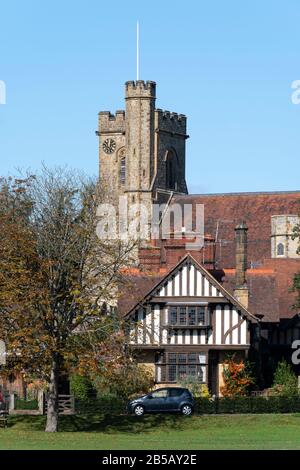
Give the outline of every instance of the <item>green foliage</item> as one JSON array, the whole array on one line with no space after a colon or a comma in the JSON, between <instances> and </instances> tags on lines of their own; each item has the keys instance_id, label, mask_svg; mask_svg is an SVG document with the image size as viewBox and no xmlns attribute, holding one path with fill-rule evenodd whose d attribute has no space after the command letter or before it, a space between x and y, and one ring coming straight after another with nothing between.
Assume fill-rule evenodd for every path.
<instances>
[{"instance_id":1,"label":"green foliage","mask_svg":"<svg viewBox=\"0 0 300 470\"><path fill-rule=\"evenodd\" d=\"M292 369L291 365L284 360L278 363L276 370L274 374L274 380L272 390L274 395L290 397L296 396L299 394L298 387L298 383L297 378Z\"/></svg>"},{"instance_id":2,"label":"green foliage","mask_svg":"<svg viewBox=\"0 0 300 470\"><path fill-rule=\"evenodd\" d=\"M93 398L86 400L77 399L75 402L76 412L80 414L89 414L94 415L98 413L113 416L123 414L126 412L128 400L122 397L111 394L104 394L104 395Z\"/></svg>"},{"instance_id":3,"label":"green foliage","mask_svg":"<svg viewBox=\"0 0 300 470\"><path fill-rule=\"evenodd\" d=\"M245 396L239 396L237 397L227 397L215 398L214 400L205 398L195 398L195 413L198 414L250 414L273 413L300 413L300 398L297 396L292 397L282 396L259 397Z\"/></svg>"},{"instance_id":4,"label":"green foliage","mask_svg":"<svg viewBox=\"0 0 300 470\"><path fill-rule=\"evenodd\" d=\"M197 377L193 376L186 376L185 378L181 380L180 385L183 387L188 389L193 395L195 397L211 398L211 395L208 388L206 384L201 384L197 379Z\"/></svg>"},{"instance_id":5,"label":"green foliage","mask_svg":"<svg viewBox=\"0 0 300 470\"><path fill-rule=\"evenodd\" d=\"M146 393L154 387L154 374L148 367L142 364L139 364L131 358L128 358L128 361L124 363L119 367L109 370L108 373L93 378L93 383L100 397L104 394L111 394L126 399L134 395Z\"/></svg>"},{"instance_id":6,"label":"green foliage","mask_svg":"<svg viewBox=\"0 0 300 470\"><path fill-rule=\"evenodd\" d=\"M38 410L38 402L35 398L35 400L27 400L16 398L15 401L15 409L18 410Z\"/></svg>"},{"instance_id":7,"label":"green foliage","mask_svg":"<svg viewBox=\"0 0 300 470\"><path fill-rule=\"evenodd\" d=\"M88 377L83 376L75 374L71 376L70 381L70 389L71 393L75 396L75 398L85 401L90 399L96 396L96 391L92 383Z\"/></svg>"}]
</instances>

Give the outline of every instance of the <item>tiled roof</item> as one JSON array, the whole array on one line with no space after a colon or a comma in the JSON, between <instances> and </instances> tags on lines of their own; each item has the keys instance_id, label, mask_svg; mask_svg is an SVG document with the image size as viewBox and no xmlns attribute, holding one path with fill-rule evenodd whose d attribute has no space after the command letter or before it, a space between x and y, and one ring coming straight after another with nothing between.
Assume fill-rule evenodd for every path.
<instances>
[{"instance_id":1,"label":"tiled roof","mask_svg":"<svg viewBox=\"0 0 300 470\"><path fill-rule=\"evenodd\" d=\"M218 268L235 268L235 248L234 239L235 235L234 228L241 220L245 220L248 227L248 262L258 266L262 264L264 259L270 258L271 254L271 246L270 242L271 228L271 216L285 214L294 215L299 213L300 190L293 192L253 193L244 193L193 195L174 196L173 202L179 204L204 204L205 224L204 228L205 232L217 237L216 250L216 259Z\"/></svg>"},{"instance_id":2,"label":"tiled roof","mask_svg":"<svg viewBox=\"0 0 300 470\"><path fill-rule=\"evenodd\" d=\"M263 315L262 321L267 322L278 322L282 319L287 318L291 318L298 312L292 308L295 300L295 294L290 290L291 286L291 280L295 271L299 265L296 260L269 260L265 269L249 269L247 273L247 283L249 290L249 304L248 311L254 315ZM123 292L119 299L119 307L120 313L124 315L132 309L138 302L142 301L146 294L159 282L166 276L162 273L159 275L135 271L137 272L126 276L126 283L124 286ZM235 269L224 269L226 270L210 271L213 276L221 283L226 290L233 295L235 286Z\"/></svg>"},{"instance_id":3,"label":"tiled roof","mask_svg":"<svg viewBox=\"0 0 300 470\"><path fill-rule=\"evenodd\" d=\"M234 290L235 266L235 235L234 228L241 220L245 220L248 227L248 268L255 265L255 269L247 269L247 281L249 289L249 311L255 315L263 315L263 321L277 322L281 319L291 318L297 313L293 308L295 294L290 291L294 274L300 270L300 259L271 259L271 245L270 241L271 229L271 216L286 214L293 215L299 213L300 190L292 192L246 193L192 195L175 196L172 201L181 204L204 204L205 218L205 232L215 237L217 234L216 252L217 270L211 272L232 295ZM121 312L125 314L153 288L162 278L165 272L161 268L160 256L156 253L158 265L152 267L156 272L149 273L141 272L129 273L127 277L130 286L121 297L119 303ZM174 256L169 255L168 270L178 262L178 255L183 256L183 251L174 248ZM191 254L197 259L195 253Z\"/></svg>"},{"instance_id":4,"label":"tiled roof","mask_svg":"<svg viewBox=\"0 0 300 470\"><path fill-rule=\"evenodd\" d=\"M124 279L124 283L122 287L120 296L118 300L118 309L121 315L124 315L130 311L138 302L143 300L145 296L164 276L163 274L159 274L139 272L137 271L133 273L125 274Z\"/></svg>"}]
</instances>

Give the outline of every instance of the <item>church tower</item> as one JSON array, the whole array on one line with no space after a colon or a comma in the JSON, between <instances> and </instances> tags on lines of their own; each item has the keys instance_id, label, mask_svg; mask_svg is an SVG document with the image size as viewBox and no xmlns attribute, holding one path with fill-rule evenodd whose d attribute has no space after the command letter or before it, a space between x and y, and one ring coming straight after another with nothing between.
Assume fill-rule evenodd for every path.
<instances>
[{"instance_id":1,"label":"church tower","mask_svg":"<svg viewBox=\"0 0 300 470\"><path fill-rule=\"evenodd\" d=\"M156 84L149 81L145 83L142 81L130 81L125 83L126 117L126 133L127 163L126 167L127 173L126 185L125 190L128 194L129 198L129 202L146 203L147 207L152 200L152 195L151 186L154 173L154 165L155 161L154 148L155 141L154 136L154 123L156 92Z\"/></svg>"},{"instance_id":2,"label":"church tower","mask_svg":"<svg viewBox=\"0 0 300 470\"><path fill-rule=\"evenodd\" d=\"M187 194L187 188L185 177L185 142L188 137L186 133L186 119L185 115L155 109L156 93L156 82L139 80L125 82L125 111L117 111L114 115L107 111L100 111L99 116L99 127L97 133L99 141L100 179L104 180L111 192L112 199L116 201L120 195L127 195L128 204L144 204L150 211L152 203L160 203L167 202L174 193Z\"/></svg>"}]
</instances>

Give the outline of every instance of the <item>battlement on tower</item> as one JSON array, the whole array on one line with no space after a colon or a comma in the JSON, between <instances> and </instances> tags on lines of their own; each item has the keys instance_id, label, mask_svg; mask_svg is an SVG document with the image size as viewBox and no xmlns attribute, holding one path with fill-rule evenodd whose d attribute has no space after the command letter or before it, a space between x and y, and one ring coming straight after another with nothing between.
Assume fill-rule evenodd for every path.
<instances>
[{"instance_id":1,"label":"battlement on tower","mask_svg":"<svg viewBox=\"0 0 300 470\"><path fill-rule=\"evenodd\" d=\"M109 111L103 111L99 112L99 132L101 133L112 132L119 132L124 133L125 131L125 111L123 110L117 110L114 115Z\"/></svg>"},{"instance_id":2,"label":"battlement on tower","mask_svg":"<svg viewBox=\"0 0 300 470\"><path fill-rule=\"evenodd\" d=\"M185 115L176 113L175 112L165 111L161 109L155 109L156 119L156 124L159 130L177 133L182 134L186 134L187 119Z\"/></svg>"},{"instance_id":3,"label":"battlement on tower","mask_svg":"<svg viewBox=\"0 0 300 470\"><path fill-rule=\"evenodd\" d=\"M137 81L127 81L125 84L125 97L126 99L137 98L155 98L156 94L156 82L152 81L149 81L139 80Z\"/></svg>"}]
</instances>

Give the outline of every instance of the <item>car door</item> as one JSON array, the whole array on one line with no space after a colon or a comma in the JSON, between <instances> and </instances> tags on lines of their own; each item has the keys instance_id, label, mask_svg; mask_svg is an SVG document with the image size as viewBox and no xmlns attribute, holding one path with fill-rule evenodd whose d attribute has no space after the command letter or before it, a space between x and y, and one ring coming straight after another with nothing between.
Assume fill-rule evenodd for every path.
<instances>
[{"instance_id":1,"label":"car door","mask_svg":"<svg viewBox=\"0 0 300 470\"><path fill-rule=\"evenodd\" d=\"M156 411L158 412L167 411L168 407L168 390L166 389L160 389L155 391L150 395L152 396L147 399L147 410L155 412Z\"/></svg>"},{"instance_id":2,"label":"car door","mask_svg":"<svg viewBox=\"0 0 300 470\"><path fill-rule=\"evenodd\" d=\"M180 401L181 403L183 393L183 389L177 388L170 388L169 391L169 396L168 400L169 410L171 411L175 411L179 409Z\"/></svg>"}]
</instances>

